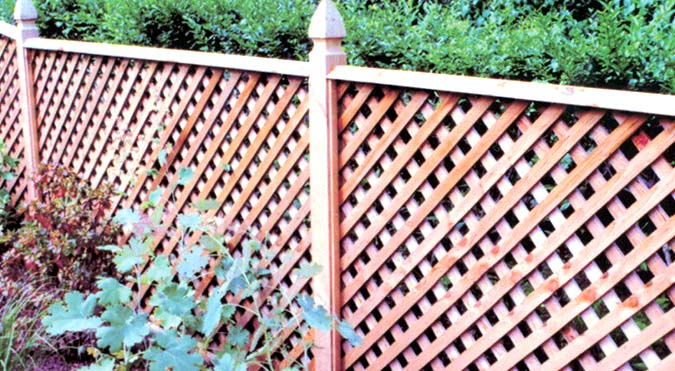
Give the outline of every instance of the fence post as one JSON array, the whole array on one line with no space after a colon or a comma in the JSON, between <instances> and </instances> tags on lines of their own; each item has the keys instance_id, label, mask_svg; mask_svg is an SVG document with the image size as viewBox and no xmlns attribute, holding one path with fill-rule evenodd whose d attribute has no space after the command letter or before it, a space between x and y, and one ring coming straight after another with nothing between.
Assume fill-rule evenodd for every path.
<instances>
[{"instance_id":1,"label":"fence post","mask_svg":"<svg viewBox=\"0 0 675 371\"><path fill-rule=\"evenodd\" d=\"M14 15L18 30L16 42L16 51L20 90L21 114L21 121L24 142L25 170L28 175L32 174L36 170L39 163L39 143L33 73L31 58L30 52L25 47L25 41L29 39L38 37L39 33L35 23L38 13L31 0L17 0ZM33 182L29 180L27 185L28 195L28 199L35 199L36 196Z\"/></svg>"},{"instance_id":2,"label":"fence post","mask_svg":"<svg viewBox=\"0 0 675 371\"><path fill-rule=\"evenodd\" d=\"M341 43L346 33L342 19L332 0L322 0L312 18L309 30L309 36L313 41L313 48L309 55L310 70L309 79L310 176L312 245L311 249L313 260L323 268L321 273L313 279L313 290L317 303L324 306L330 314L340 315L341 300L340 235L338 141L338 115L337 111L338 97L336 82L328 79L327 75L335 66L346 64L346 54L342 51ZM321 371L338 371L342 369L340 337L336 330L325 332L317 331L315 340L314 361Z\"/></svg>"}]
</instances>

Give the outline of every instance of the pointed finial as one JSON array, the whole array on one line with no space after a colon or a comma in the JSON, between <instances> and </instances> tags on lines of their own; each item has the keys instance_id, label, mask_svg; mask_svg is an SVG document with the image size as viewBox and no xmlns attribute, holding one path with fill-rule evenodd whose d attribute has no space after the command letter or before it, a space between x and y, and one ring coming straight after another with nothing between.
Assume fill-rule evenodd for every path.
<instances>
[{"instance_id":1,"label":"pointed finial","mask_svg":"<svg viewBox=\"0 0 675 371\"><path fill-rule=\"evenodd\" d=\"M14 17L18 24L23 21L33 21L37 19L38 15L36 8L31 0L17 0L15 6Z\"/></svg>"},{"instance_id":2,"label":"pointed finial","mask_svg":"<svg viewBox=\"0 0 675 371\"><path fill-rule=\"evenodd\" d=\"M346 33L343 20L333 1L329 0L322 0L318 6L312 18L308 33L310 38L315 39L341 39L345 37Z\"/></svg>"}]
</instances>

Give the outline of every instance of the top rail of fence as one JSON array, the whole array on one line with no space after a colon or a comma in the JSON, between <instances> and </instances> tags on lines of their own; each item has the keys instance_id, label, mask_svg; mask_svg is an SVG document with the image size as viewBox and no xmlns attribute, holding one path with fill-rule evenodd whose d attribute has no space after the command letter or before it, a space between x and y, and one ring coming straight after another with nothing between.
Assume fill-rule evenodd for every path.
<instances>
[{"instance_id":1,"label":"top rail of fence","mask_svg":"<svg viewBox=\"0 0 675 371\"><path fill-rule=\"evenodd\" d=\"M338 66L328 75L331 79L363 83L368 83L403 87L463 93L571 105L670 116L675 116L675 95L671 95L604 89L508 80L407 71L371 68L348 66Z\"/></svg>"},{"instance_id":2,"label":"top rail of fence","mask_svg":"<svg viewBox=\"0 0 675 371\"><path fill-rule=\"evenodd\" d=\"M0 34L10 38L15 39L17 38L17 31L18 33L16 26L0 21Z\"/></svg>"},{"instance_id":3,"label":"top rail of fence","mask_svg":"<svg viewBox=\"0 0 675 371\"><path fill-rule=\"evenodd\" d=\"M35 38L26 41L25 46L31 49L58 51L113 57L128 58L132 59L165 62L233 69L307 77L308 73L307 62L226 54L192 51L124 45L120 45L75 41Z\"/></svg>"}]
</instances>

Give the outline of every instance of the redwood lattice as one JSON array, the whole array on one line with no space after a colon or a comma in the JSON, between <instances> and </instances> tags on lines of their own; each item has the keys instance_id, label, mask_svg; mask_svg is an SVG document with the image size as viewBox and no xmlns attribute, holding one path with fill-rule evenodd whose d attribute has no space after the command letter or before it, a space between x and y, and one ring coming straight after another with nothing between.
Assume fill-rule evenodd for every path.
<instances>
[{"instance_id":1,"label":"redwood lattice","mask_svg":"<svg viewBox=\"0 0 675 371\"><path fill-rule=\"evenodd\" d=\"M22 161L23 155L23 143L21 139L22 131L21 125L19 125L21 111L20 106L19 95L20 89L19 85L16 52L16 45L15 41L0 34L0 141L4 143L6 147L5 151L13 157L20 160L19 166L15 171L17 176L11 180L2 180L1 186L8 189L12 194L12 200L15 205L24 195L25 185L23 182L25 169Z\"/></svg>"},{"instance_id":2,"label":"redwood lattice","mask_svg":"<svg viewBox=\"0 0 675 371\"><path fill-rule=\"evenodd\" d=\"M234 250L249 238L264 241L271 252L260 264L272 271L274 284L267 287L260 295L263 300L275 286L290 296L309 289L307 279L298 280L290 272L301 263L309 261L309 210L308 125L307 121L308 99L305 78L245 71L58 52L37 51L34 60L41 161L70 166L95 185L108 182L123 194L114 202L114 208L140 206L153 190L162 189L163 224L173 225L178 214L187 211L196 200L215 199L221 205L208 215L226 235L229 247ZM279 360L280 365L303 357L300 335L290 331L285 335L293 357ZM169 254L175 251L178 240L162 233L154 240L159 253ZM207 295L216 283L209 266L204 266L205 279L195 283L197 293ZM193 169L194 176L188 184L176 186L181 168ZM240 325L257 326L243 313L239 318ZM297 310L295 303L285 303L293 309ZM144 295L149 288L140 288Z\"/></svg>"},{"instance_id":3,"label":"redwood lattice","mask_svg":"<svg viewBox=\"0 0 675 371\"><path fill-rule=\"evenodd\" d=\"M443 92L411 90L374 85L340 82L340 156L341 176L342 314L365 339L359 347L344 346L344 370L635 370L675 370L675 310L675 267L671 248L675 234L675 168L675 125L671 119L619 112Z\"/></svg>"}]
</instances>

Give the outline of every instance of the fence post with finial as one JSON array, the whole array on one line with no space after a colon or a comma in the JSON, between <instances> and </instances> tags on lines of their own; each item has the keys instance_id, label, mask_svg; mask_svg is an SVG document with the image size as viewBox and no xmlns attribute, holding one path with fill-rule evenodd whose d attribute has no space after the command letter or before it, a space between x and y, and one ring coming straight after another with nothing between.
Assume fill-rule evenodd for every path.
<instances>
[{"instance_id":1,"label":"fence post with finial","mask_svg":"<svg viewBox=\"0 0 675 371\"><path fill-rule=\"evenodd\" d=\"M346 56L341 46L342 40L346 34L343 21L334 3L330 0L322 0L313 15L309 29L309 36L313 42L313 48L309 55L309 93L310 167L312 254L313 260L323 267L321 273L313 279L313 290L317 303L324 306L330 314L340 316L341 301L340 292L341 287L340 268L340 235L338 141L338 94L335 80L328 79L328 75L335 66L346 64ZM314 362L321 371L338 371L342 369L341 354L341 340L337 331L316 331L314 354Z\"/></svg>"},{"instance_id":2,"label":"fence post with finial","mask_svg":"<svg viewBox=\"0 0 675 371\"><path fill-rule=\"evenodd\" d=\"M29 175L36 171L39 163L39 142L35 95L31 53L25 46L26 40L39 37L39 33L35 22L38 16L37 11L31 0L17 0L14 15L17 26L16 52L20 91L21 113L21 121L24 143L25 174ZM28 180L27 189L29 199L36 199L35 188L32 182Z\"/></svg>"}]
</instances>

